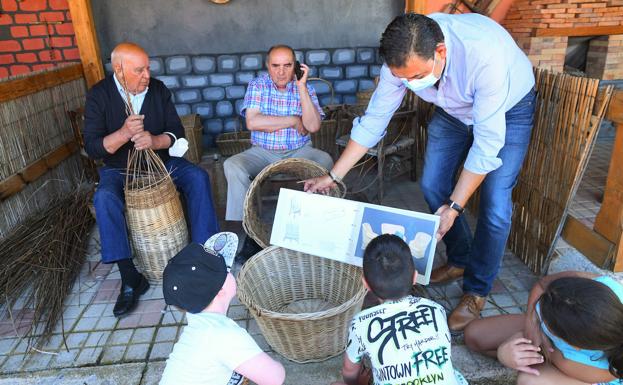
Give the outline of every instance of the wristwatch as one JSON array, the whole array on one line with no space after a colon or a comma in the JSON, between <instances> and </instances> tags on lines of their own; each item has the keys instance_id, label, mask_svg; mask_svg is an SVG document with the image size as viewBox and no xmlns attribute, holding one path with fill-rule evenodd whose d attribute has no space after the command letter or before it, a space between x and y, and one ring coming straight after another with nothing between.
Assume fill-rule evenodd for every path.
<instances>
[{"instance_id":1,"label":"wristwatch","mask_svg":"<svg viewBox=\"0 0 623 385\"><path fill-rule=\"evenodd\" d=\"M459 216L464 212L464 208L462 206L455 202L450 200L448 203L449 207L454 210L457 211Z\"/></svg>"}]
</instances>

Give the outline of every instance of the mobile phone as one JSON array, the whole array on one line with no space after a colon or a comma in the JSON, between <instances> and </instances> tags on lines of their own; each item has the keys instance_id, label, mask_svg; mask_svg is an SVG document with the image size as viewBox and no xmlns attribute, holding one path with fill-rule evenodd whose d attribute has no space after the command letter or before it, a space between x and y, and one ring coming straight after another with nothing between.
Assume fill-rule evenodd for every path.
<instances>
[{"instance_id":1,"label":"mobile phone","mask_svg":"<svg viewBox=\"0 0 623 385\"><path fill-rule=\"evenodd\" d=\"M301 68L300 62L297 60L295 63L294 71L296 76L297 80L299 80L303 77L304 73L302 69Z\"/></svg>"}]
</instances>

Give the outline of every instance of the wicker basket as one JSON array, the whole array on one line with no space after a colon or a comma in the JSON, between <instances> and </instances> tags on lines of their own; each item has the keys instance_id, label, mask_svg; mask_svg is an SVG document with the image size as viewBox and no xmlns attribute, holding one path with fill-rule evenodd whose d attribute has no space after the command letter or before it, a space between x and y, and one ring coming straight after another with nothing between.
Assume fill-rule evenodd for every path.
<instances>
[{"instance_id":1,"label":"wicker basket","mask_svg":"<svg viewBox=\"0 0 623 385\"><path fill-rule=\"evenodd\" d=\"M216 141L217 146L221 155L224 156L231 156L243 152L251 147L251 131L236 131L229 133L224 133L217 136Z\"/></svg>"},{"instance_id":2,"label":"wicker basket","mask_svg":"<svg viewBox=\"0 0 623 385\"><path fill-rule=\"evenodd\" d=\"M168 261L188 243L188 233L183 211L177 190L160 159L151 150L133 151L130 157L125 191L126 209L126 218L138 268L150 282L156 284L162 281L162 273ZM132 172L137 169L132 164L146 163L142 161L134 161L133 156L142 153L149 154L151 162L156 165L157 171L148 174ZM160 180L154 180L154 175L160 175ZM132 183L127 182L131 177ZM145 182L140 181L145 178Z\"/></svg>"},{"instance_id":3,"label":"wicker basket","mask_svg":"<svg viewBox=\"0 0 623 385\"><path fill-rule=\"evenodd\" d=\"M261 221L260 212L258 205L258 197L261 193L262 183L275 175L285 175L297 178L297 180L302 180L325 175L329 172L316 162L301 158L288 158L269 165L262 170L254 179L246 193L243 210L243 227L246 233L250 236L263 248L268 246L272 229L272 222L269 223ZM346 187L342 184L332 188L327 195L337 197L343 197L346 192Z\"/></svg>"},{"instance_id":4,"label":"wicker basket","mask_svg":"<svg viewBox=\"0 0 623 385\"><path fill-rule=\"evenodd\" d=\"M361 269L355 266L274 246L261 251L244 264L237 278L239 299L248 307L268 343L275 351L289 359L298 363L321 361L340 354L345 349L348 333L348 326L352 318L359 310L366 292L361 281Z\"/></svg>"},{"instance_id":5,"label":"wicker basket","mask_svg":"<svg viewBox=\"0 0 623 385\"><path fill-rule=\"evenodd\" d=\"M188 115L185 115L181 117L182 124L185 130L185 136L189 143L189 148L184 157L191 162L197 164L201 161L202 153L202 126L200 118L198 114L192 114Z\"/></svg>"}]
</instances>

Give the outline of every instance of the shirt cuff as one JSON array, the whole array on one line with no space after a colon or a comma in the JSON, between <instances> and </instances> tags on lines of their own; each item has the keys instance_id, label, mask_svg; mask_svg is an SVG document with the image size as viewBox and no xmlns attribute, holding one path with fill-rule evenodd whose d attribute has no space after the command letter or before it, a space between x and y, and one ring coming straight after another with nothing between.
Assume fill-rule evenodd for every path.
<instances>
[{"instance_id":1,"label":"shirt cuff","mask_svg":"<svg viewBox=\"0 0 623 385\"><path fill-rule=\"evenodd\" d=\"M501 159L495 156L487 156L476 153L472 147L469 151L464 164L464 168L473 173L481 175L487 174L495 170L500 167L503 163Z\"/></svg>"},{"instance_id":2,"label":"shirt cuff","mask_svg":"<svg viewBox=\"0 0 623 385\"><path fill-rule=\"evenodd\" d=\"M364 127L360 122L361 118L358 117L353 120L353 127L350 138L359 144L367 148L373 147L380 141L382 137L377 134L371 132Z\"/></svg>"},{"instance_id":3,"label":"shirt cuff","mask_svg":"<svg viewBox=\"0 0 623 385\"><path fill-rule=\"evenodd\" d=\"M104 138L97 138L92 144L92 149L96 152L94 153L89 155L93 158L97 159L101 159L109 155L110 155L106 149L105 148L103 142L104 142Z\"/></svg>"}]
</instances>

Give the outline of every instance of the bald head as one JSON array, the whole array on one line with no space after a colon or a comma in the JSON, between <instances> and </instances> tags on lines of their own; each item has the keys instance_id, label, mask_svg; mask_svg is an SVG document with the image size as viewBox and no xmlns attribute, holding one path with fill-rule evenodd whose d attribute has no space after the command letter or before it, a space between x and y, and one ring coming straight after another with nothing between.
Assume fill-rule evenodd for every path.
<instances>
[{"instance_id":1,"label":"bald head","mask_svg":"<svg viewBox=\"0 0 623 385\"><path fill-rule=\"evenodd\" d=\"M122 65L124 60L131 57L148 57L148 56L145 50L137 44L129 42L124 42L117 45L113 50L111 54L111 62L113 66L118 65Z\"/></svg>"},{"instance_id":2,"label":"bald head","mask_svg":"<svg viewBox=\"0 0 623 385\"><path fill-rule=\"evenodd\" d=\"M150 75L149 58L145 50L137 44L129 42L124 42L116 46L111 53L111 62L115 75L122 85L128 89L128 91L134 94L143 92L149 84Z\"/></svg>"}]
</instances>

